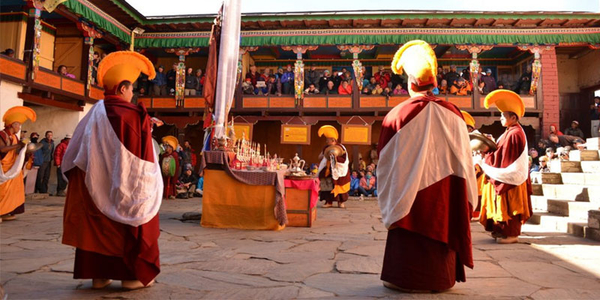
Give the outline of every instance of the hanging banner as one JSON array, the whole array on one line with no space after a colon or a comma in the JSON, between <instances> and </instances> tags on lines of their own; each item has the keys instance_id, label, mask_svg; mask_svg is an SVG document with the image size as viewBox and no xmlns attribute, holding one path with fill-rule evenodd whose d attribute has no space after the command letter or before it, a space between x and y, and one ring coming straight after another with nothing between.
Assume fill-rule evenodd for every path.
<instances>
[{"instance_id":1,"label":"hanging banner","mask_svg":"<svg viewBox=\"0 0 600 300\"><path fill-rule=\"evenodd\" d=\"M289 144L306 145L310 145L310 141L311 125L294 125L283 124L281 127L281 141L280 139L281 144Z\"/></svg>"},{"instance_id":2,"label":"hanging banner","mask_svg":"<svg viewBox=\"0 0 600 300\"><path fill-rule=\"evenodd\" d=\"M362 125L342 124L342 129L341 142L342 144L357 145L371 145L371 125L366 124Z\"/></svg>"},{"instance_id":3,"label":"hanging banner","mask_svg":"<svg viewBox=\"0 0 600 300\"><path fill-rule=\"evenodd\" d=\"M47 0L43 2L43 7L50 13L51 13L62 3L68 1L66 0Z\"/></svg>"}]
</instances>

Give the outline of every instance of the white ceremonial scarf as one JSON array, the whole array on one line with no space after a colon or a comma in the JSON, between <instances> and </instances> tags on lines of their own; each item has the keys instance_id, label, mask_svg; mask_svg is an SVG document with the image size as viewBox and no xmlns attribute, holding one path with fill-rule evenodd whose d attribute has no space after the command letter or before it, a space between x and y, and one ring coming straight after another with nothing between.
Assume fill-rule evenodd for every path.
<instances>
[{"instance_id":1,"label":"white ceremonial scarf","mask_svg":"<svg viewBox=\"0 0 600 300\"><path fill-rule=\"evenodd\" d=\"M78 125L75 131L63 158L62 169L64 173L76 166L86 173L85 183L89 193L98 209L106 216L112 220L120 223L136 227L150 221L158 212L162 201L163 185L161 171L158 161L149 162L138 157L129 151L121 142L114 131L107 116L104 101L100 100L91 109ZM152 149L154 154L156 149Z\"/></svg>"},{"instance_id":2,"label":"white ceremonial scarf","mask_svg":"<svg viewBox=\"0 0 600 300\"><path fill-rule=\"evenodd\" d=\"M4 173L1 167L0 168L0 184L2 184L14 178L22 171L24 164L25 161L26 147L23 147L20 151L13 166L5 173L5 171Z\"/></svg>"},{"instance_id":3,"label":"white ceremonial scarf","mask_svg":"<svg viewBox=\"0 0 600 300\"><path fill-rule=\"evenodd\" d=\"M478 200L475 173L472 158L468 133L463 118L446 108L431 101L411 120L398 131L389 141L380 152L378 168L378 200L382 214L382 221L387 228L408 215L414 203L417 193L447 177L452 175L466 179L468 201L475 210Z\"/></svg>"},{"instance_id":4,"label":"white ceremonial scarf","mask_svg":"<svg viewBox=\"0 0 600 300\"><path fill-rule=\"evenodd\" d=\"M520 156L511 164L505 168L497 168L489 165L484 162L486 161L481 161L480 165L483 172L489 177L497 181L513 185L520 185L526 181L529 175L528 160L528 146L526 141L524 149ZM498 140L499 141L503 139L506 132L502 134ZM522 128L519 130L523 131Z\"/></svg>"},{"instance_id":5,"label":"white ceremonial scarf","mask_svg":"<svg viewBox=\"0 0 600 300\"><path fill-rule=\"evenodd\" d=\"M336 180L347 175L348 174L349 166L348 154L346 148L342 145L338 144L336 145L341 146L344 150L345 154L345 158L346 158L344 163L340 163L336 161L334 167L334 164L331 164L331 174L333 179ZM323 157L319 165L318 171L317 174L326 167L328 158L324 157Z\"/></svg>"}]
</instances>

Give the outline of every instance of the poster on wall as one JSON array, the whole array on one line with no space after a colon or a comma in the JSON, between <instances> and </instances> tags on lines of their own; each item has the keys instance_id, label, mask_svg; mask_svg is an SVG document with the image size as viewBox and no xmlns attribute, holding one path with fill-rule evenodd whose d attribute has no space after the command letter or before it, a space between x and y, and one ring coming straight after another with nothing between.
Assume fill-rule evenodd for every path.
<instances>
[{"instance_id":1,"label":"poster on wall","mask_svg":"<svg viewBox=\"0 0 600 300\"><path fill-rule=\"evenodd\" d=\"M252 141L253 124L251 123L234 123L233 129L236 137L237 139L241 139L243 135L244 136L246 140ZM228 134L231 130L230 128Z\"/></svg>"},{"instance_id":2,"label":"poster on wall","mask_svg":"<svg viewBox=\"0 0 600 300\"><path fill-rule=\"evenodd\" d=\"M297 125L281 124L281 144L289 144L306 145L310 145L310 133L311 125Z\"/></svg>"},{"instance_id":3,"label":"poster on wall","mask_svg":"<svg viewBox=\"0 0 600 300\"><path fill-rule=\"evenodd\" d=\"M362 125L342 124L342 133L341 140L342 144L357 145L371 145L371 125Z\"/></svg>"}]
</instances>

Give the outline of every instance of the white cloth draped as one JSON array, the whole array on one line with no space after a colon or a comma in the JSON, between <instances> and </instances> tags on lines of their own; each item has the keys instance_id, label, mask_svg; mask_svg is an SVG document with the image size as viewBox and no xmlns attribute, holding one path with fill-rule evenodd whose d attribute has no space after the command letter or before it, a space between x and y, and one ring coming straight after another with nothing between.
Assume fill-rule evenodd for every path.
<instances>
[{"instance_id":1,"label":"white cloth draped","mask_svg":"<svg viewBox=\"0 0 600 300\"><path fill-rule=\"evenodd\" d=\"M98 209L110 219L120 223L136 227L150 221L158 212L162 201L163 185L160 167L158 161L149 162L138 157L132 153L123 145L114 131L107 116L103 99L93 106L86 116L78 124L63 158L62 169L64 173L76 166L86 173L85 184L92 199Z\"/></svg>"},{"instance_id":2,"label":"white cloth draped","mask_svg":"<svg viewBox=\"0 0 600 300\"><path fill-rule=\"evenodd\" d=\"M26 147L23 147L19 152L19 153L14 164L13 165L6 173L0 168L0 184L3 184L5 182L14 178L22 171L24 164L25 161Z\"/></svg>"},{"instance_id":3,"label":"white cloth draped","mask_svg":"<svg viewBox=\"0 0 600 300\"><path fill-rule=\"evenodd\" d=\"M345 155L345 161L344 163L340 163L336 161L334 164L331 164L331 174L333 179L336 180L347 175L349 170L349 165L348 154L346 148L342 145L337 144L340 146L344 149ZM317 174L319 173L326 167L328 158L324 157L323 157L319 165L318 171Z\"/></svg>"},{"instance_id":4,"label":"white cloth draped","mask_svg":"<svg viewBox=\"0 0 600 300\"><path fill-rule=\"evenodd\" d=\"M528 146L526 141L523 151L519 157L511 164L505 168L498 168L485 164L485 161L481 161L480 166L484 173L489 177L497 181L513 185L520 185L526 181L529 175L529 171L528 150ZM499 142L503 139L505 134L503 134L498 140Z\"/></svg>"},{"instance_id":5,"label":"white cloth draped","mask_svg":"<svg viewBox=\"0 0 600 300\"><path fill-rule=\"evenodd\" d=\"M451 175L464 178L467 185L468 199L474 209L478 203L475 172L473 164L469 138L463 119L448 109L430 101L421 112L400 129L384 147L380 153L378 168L378 200L382 214L382 221L387 228L407 215L410 211L418 192Z\"/></svg>"}]
</instances>

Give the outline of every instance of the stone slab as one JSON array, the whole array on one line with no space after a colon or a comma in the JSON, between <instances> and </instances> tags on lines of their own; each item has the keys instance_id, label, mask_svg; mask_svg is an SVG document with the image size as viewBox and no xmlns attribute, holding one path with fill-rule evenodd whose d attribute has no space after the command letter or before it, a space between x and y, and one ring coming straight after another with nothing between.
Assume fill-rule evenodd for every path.
<instances>
[{"instance_id":1,"label":"stone slab","mask_svg":"<svg viewBox=\"0 0 600 300\"><path fill-rule=\"evenodd\" d=\"M588 150L600 150L600 138L596 138L587 138L586 141L586 145Z\"/></svg>"},{"instance_id":2,"label":"stone slab","mask_svg":"<svg viewBox=\"0 0 600 300\"><path fill-rule=\"evenodd\" d=\"M572 161L596 161L600 160L599 154L599 150L571 150L569 153L569 160Z\"/></svg>"},{"instance_id":3,"label":"stone slab","mask_svg":"<svg viewBox=\"0 0 600 300\"><path fill-rule=\"evenodd\" d=\"M577 289L595 289L600 290L600 283L595 279L590 278L557 265L547 262L536 261L538 262L499 261L500 266L517 278L522 280L525 282L536 282L536 284L546 288L563 288L567 286ZM552 274L552 276L543 276L543 274Z\"/></svg>"}]
</instances>

